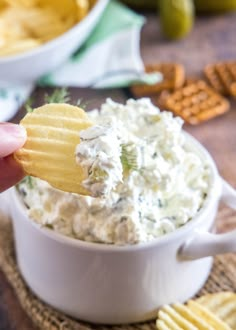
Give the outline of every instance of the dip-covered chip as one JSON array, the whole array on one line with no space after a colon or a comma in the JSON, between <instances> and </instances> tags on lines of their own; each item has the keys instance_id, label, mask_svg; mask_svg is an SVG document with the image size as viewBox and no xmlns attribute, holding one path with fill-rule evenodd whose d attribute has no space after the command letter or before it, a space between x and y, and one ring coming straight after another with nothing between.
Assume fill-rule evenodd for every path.
<instances>
[{"instance_id":1,"label":"dip-covered chip","mask_svg":"<svg viewBox=\"0 0 236 330\"><path fill-rule=\"evenodd\" d=\"M112 124L100 125L94 125L86 114L81 108L67 104L57 103L51 103L38 108L26 115L21 122L27 132L27 140L25 144L22 148L15 152L15 158L22 166L26 174L40 178L46 181L54 187L63 191L76 193L84 195L90 195L94 197L103 196L111 192L122 179L123 174L122 159L122 148L118 131Z\"/></svg>"}]
</instances>

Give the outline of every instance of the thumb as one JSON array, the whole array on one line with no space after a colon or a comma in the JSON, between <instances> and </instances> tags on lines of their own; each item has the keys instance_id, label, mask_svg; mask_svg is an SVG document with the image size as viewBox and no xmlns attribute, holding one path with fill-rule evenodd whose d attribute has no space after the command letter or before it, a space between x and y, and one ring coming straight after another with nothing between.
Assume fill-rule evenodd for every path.
<instances>
[{"instance_id":1,"label":"thumb","mask_svg":"<svg viewBox=\"0 0 236 330\"><path fill-rule=\"evenodd\" d=\"M8 123L0 123L0 158L2 158L11 154L18 149L22 147L26 140L26 132L24 128L22 126L14 124Z\"/></svg>"}]
</instances>

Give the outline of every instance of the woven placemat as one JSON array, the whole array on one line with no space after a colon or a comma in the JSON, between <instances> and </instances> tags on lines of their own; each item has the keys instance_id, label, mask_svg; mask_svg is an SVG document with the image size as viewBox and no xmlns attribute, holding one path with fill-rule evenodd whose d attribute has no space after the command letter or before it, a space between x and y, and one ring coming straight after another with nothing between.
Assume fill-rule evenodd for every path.
<instances>
[{"instance_id":1,"label":"woven placemat","mask_svg":"<svg viewBox=\"0 0 236 330\"><path fill-rule=\"evenodd\" d=\"M110 326L92 325L76 320L61 313L55 310L39 300L30 290L25 283L21 275L17 266L15 257L12 227L10 221L1 214L0 217L0 267L14 290L22 307L37 327L43 330L90 330L94 329L99 330L152 330L156 329L155 325L155 321L134 325L116 326ZM213 268L208 280L197 296L207 293L212 293L222 291L232 291L236 292L236 254L228 254L215 257ZM225 208L221 208L218 217L217 222L218 230L222 232L236 227L236 212Z\"/></svg>"}]
</instances>

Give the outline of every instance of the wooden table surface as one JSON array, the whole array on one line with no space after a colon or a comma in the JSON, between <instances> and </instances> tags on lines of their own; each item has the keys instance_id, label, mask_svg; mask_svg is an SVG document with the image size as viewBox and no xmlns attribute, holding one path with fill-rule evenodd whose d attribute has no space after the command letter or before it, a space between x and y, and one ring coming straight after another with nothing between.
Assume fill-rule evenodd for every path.
<instances>
[{"instance_id":1,"label":"wooden table surface","mask_svg":"<svg viewBox=\"0 0 236 330\"><path fill-rule=\"evenodd\" d=\"M181 41L171 42L165 41L161 35L156 15L150 13L146 14L147 22L142 32L141 39L141 51L143 59L145 63L154 63L162 60L169 61L179 62L185 65L188 77L201 76L203 67L207 64L217 60L230 59L236 59L236 13L216 16L206 17L202 16L197 18L194 29L190 35L185 39ZM231 109L227 114L195 127L185 125L185 129L198 139L209 151L215 160L221 175L233 185L236 186L236 101L231 100ZM31 321L23 311L16 298L13 291L5 279L3 274L0 271L0 330L36 330ZM89 108L98 107L108 97L112 97L114 100L122 102L126 100L129 94L127 90L123 89L119 90L102 90L76 89L71 89L72 99L82 98L89 101ZM52 89L38 89L34 92L34 97L37 105L41 104L45 91L50 92ZM12 121L18 122L24 113L22 109Z\"/></svg>"}]
</instances>

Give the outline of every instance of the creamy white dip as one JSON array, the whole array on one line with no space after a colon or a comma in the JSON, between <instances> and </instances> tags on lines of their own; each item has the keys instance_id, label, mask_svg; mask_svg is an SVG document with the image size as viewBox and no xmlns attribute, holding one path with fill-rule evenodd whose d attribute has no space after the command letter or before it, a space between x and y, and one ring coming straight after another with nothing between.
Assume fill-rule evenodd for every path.
<instances>
[{"instance_id":1,"label":"creamy white dip","mask_svg":"<svg viewBox=\"0 0 236 330\"><path fill-rule=\"evenodd\" d=\"M90 192L92 197L100 197L108 195L117 185L120 182L122 182L123 172L121 161L121 141L118 130L113 124L107 123L109 124L95 125L87 129L80 132L80 142L76 148L76 162L84 169L86 178L82 183L85 188Z\"/></svg>"},{"instance_id":2,"label":"creamy white dip","mask_svg":"<svg viewBox=\"0 0 236 330\"><path fill-rule=\"evenodd\" d=\"M42 225L47 226L61 233L81 240L121 245L149 241L177 229L192 219L203 205L209 187L209 168L207 163L191 150L182 131L183 121L179 118L174 118L171 112L161 112L148 99L128 100L125 105L119 104L109 99L102 105L101 111L95 110L88 114L98 127L85 131L81 134L83 144L77 148L76 153L77 160L84 163L85 168L89 169L93 164L95 169L103 169L106 177L105 189L112 190L106 197L96 198L67 193L54 189L45 182L34 178L25 180L18 186L28 208L30 218ZM103 183L100 179L96 183L91 177L84 184L94 192L102 190L98 186ZM95 163L98 152L103 152L99 162ZM91 156L91 163L87 156ZM110 169L112 174L108 175Z\"/></svg>"}]
</instances>

